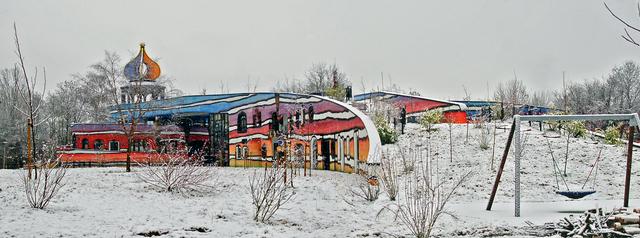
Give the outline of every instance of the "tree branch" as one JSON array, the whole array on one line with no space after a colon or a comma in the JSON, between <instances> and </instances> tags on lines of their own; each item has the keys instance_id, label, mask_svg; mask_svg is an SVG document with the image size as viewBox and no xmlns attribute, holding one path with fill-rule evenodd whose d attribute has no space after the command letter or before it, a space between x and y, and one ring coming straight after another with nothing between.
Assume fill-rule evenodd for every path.
<instances>
[{"instance_id":1,"label":"tree branch","mask_svg":"<svg viewBox=\"0 0 640 238\"><path fill-rule=\"evenodd\" d=\"M612 16L622 23L626 26L638 32L640 32L640 29L637 28L631 25L619 17L615 14L613 12L608 6L605 1L604 4L606 8ZM638 6L639 12L639 16L640 14L640 6Z\"/></svg>"}]
</instances>

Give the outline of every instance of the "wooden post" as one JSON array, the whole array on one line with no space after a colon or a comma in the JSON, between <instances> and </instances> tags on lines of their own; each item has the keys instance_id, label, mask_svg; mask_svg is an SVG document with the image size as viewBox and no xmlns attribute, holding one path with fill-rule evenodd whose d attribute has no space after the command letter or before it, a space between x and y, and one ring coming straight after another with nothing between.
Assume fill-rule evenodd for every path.
<instances>
[{"instance_id":1,"label":"wooden post","mask_svg":"<svg viewBox=\"0 0 640 238\"><path fill-rule=\"evenodd\" d=\"M508 156L509 151L512 141L515 129L515 120L512 124L509 134L506 146L504 150L503 154L494 183L488 204L486 208L487 211L491 210L492 206L498 187L504 167Z\"/></svg>"},{"instance_id":2,"label":"wooden post","mask_svg":"<svg viewBox=\"0 0 640 238\"><path fill-rule=\"evenodd\" d=\"M32 138L31 140L32 134L31 136L32 130L32 125L33 125L31 120L29 117L28 121L27 130L27 164L28 174L28 178L31 179L32 175L31 176L32 170L31 172L32 166L32 142Z\"/></svg>"},{"instance_id":3,"label":"wooden post","mask_svg":"<svg viewBox=\"0 0 640 238\"><path fill-rule=\"evenodd\" d=\"M631 174L632 160L633 152L634 130L634 126L629 126L628 139L627 155L626 172L625 178L624 199L624 207L628 207L629 205L629 200L630 182Z\"/></svg>"}]
</instances>

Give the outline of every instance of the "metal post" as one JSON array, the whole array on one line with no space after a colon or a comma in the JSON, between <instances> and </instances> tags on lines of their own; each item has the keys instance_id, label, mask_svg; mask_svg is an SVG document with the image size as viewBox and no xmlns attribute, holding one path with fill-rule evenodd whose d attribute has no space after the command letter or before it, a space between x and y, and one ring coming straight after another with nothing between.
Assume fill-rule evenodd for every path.
<instances>
[{"instance_id":1,"label":"metal post","mask_svg":"<svg viewBox=\"0 0 640 238\"><path fill-rule=\"evenodd\" d=\"M520 137L520 116L515 114L514 119L515 127L514 125L515 148L514 155L515 159L514 168L514 185L515 213L515 217L520 217L520 163L520 159L522 147Z\"/></svg>"},{"instance_id":2,"label":"metal post","mask_svg":"<svg viewBox=\"0 0 640 238\"><path fill-rule=\"evenodd\" d=\"M6 169L6 148L7 142L4 142L3 145L3 167L1 168Z\"/></svg>"},{"instance_id":3,"label":"metal post","mask_svg":"<svg viewBox=\"0 0 640 238\"><path fill-rule=\"evenodd\" d=\"M508 155L510 148L514 132L515 122L513 122L511 126L511 127L507 141L499 167L497 173L494 183L493 187L488 204L486 210L491 210L494 199L499 185L500 181Z\"/></svg>"},{"instance_id":4,"label":"metal post","mask_svg":"<svg viewBox=\"0 0 640 238\"><path fill-rule=\"evenodd\" d=\"M627 157L626 170L625 180L624 197L624 207L629 207L629 200L630 182L631 174L632 160L633 152L634 130L634 126L629 126L628 139Z\"/></svg>"}]
</instances>

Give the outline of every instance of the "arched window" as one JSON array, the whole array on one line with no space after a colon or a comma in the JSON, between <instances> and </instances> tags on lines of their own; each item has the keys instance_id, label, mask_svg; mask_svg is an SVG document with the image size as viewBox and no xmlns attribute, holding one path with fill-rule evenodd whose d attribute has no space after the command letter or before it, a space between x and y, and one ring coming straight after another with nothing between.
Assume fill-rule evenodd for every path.
<instances>
[{"instance_id":1,"label":"arched window","mask_svg":"<svg viewBox=\"0 0 640 238\"><path fill-rule=\"evenodd\" d=\"M262 125L262 117L260 109L259 111L258 109L256 114L257 116L257 127L261 127Z\"/></svg>"},{"instance_id":2,"label":"arched window","mask_svg":"<svg viewBox=\"0 0 640 238\"><path fill-rule=\"evenodd\" d=\"M261 117L261 113L259 109L257 108L255 108L253 112L253 127L259 127L261 126L261 122L262 118Z\"/></svg>"},{"instance_id":3,"label":"arched window","mask_svg":"<svg viewBox=\"0 0 640 238\"><path fill-rule=\"evenodd\" d=\"M103 148L103 141L101 139L97 139L96 141L95 139L94 145L94 149L97 150L102 150Z\"/></svg>"},{"instance_id":4,"label":"arched window","mask_svg":"<svg viewBox=\"0 0 640 238\"><path fill-rule=\"evenodd\" d=\"M252 116L252 124L254 128L257 127L257 115L255 111L254 112Z\"/></svg>"},{"instance_id":5,"label":"arched window","mask_svg":"<svg viewBox=\"0 0 640 238\"><path fill-rule=\"evenodd\" d=\"M88 149L89 147L89 140L87 138L83 138L85 139L82 139L82 143L81 148L84 149Z\"/></svg>"},{"instance_id":6,"label":"arched window","mask_svg":"<svg viewBox=\"0 0 640 238\"><path fill-rule=\"evenodd\" d=\"M247 132L247 116L245 112L240 112L237 119L237 129L238 133L243 133Z\"/></svg>"},{"instance_id":7,"label":"arched window","mask_svg":"<svg viewBox=\"0 0 640 238\"><path fill-rule=\"evenodd\" d=\"M109 142L109 150L112 151L119 151L119 142L114 140L113 140Z\"/></svg>"}]
</instances>

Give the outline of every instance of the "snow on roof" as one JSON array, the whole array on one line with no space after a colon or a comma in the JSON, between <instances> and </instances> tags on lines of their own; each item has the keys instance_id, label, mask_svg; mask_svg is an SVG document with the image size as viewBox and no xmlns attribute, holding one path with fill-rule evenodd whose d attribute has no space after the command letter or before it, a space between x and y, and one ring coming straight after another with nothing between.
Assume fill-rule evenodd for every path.
<instances>
[{"instance_id":1,"label":"snow on roof","mask_svg":"<svg viewBox=\"0 0 640 238\"><path fill-rule=\"evenodd\" d=\"M399 96L414 98L432 101L455 105L459 106L462 111L466 110L467 106L463 103L445 100L430 98L422 96L413 95L400 93L385 91L376 91L378 92L374 92L359 94L357 95L353 98L360 97L364 97L365 95L372 96L374 95L372 94L385 94ZM359 100L365 100L363 99L365 98L361 99Z\"/></svg>"}]
</instances>

